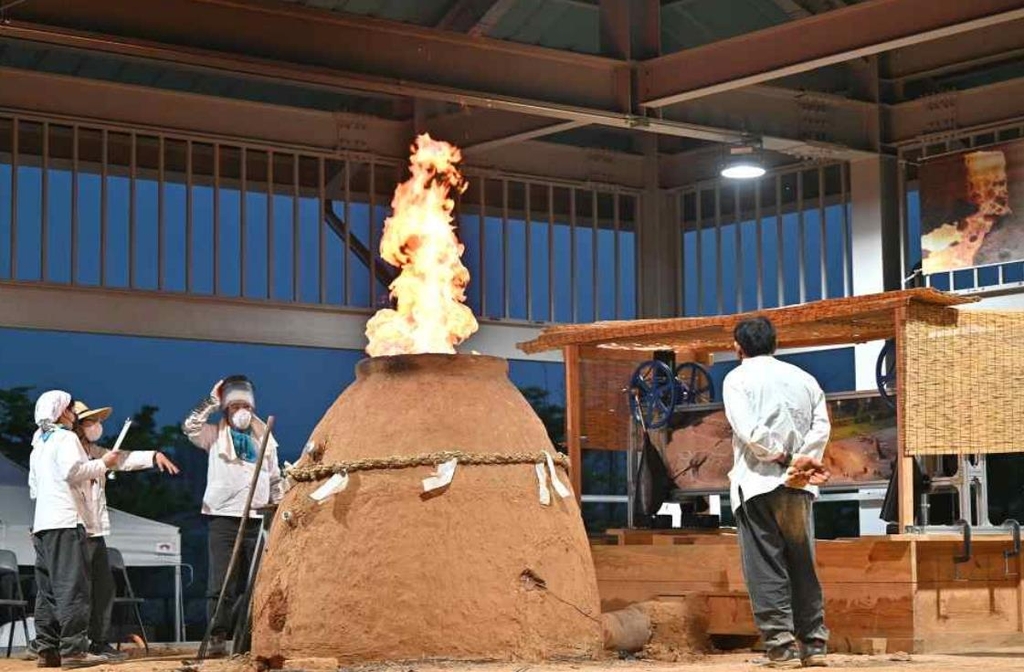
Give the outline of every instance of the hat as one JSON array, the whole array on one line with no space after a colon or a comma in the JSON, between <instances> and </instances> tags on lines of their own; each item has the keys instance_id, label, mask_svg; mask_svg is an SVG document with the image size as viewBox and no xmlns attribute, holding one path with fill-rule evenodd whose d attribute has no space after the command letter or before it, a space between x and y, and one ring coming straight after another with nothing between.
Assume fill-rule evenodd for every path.
<instances>
[{"instance_id":1,"label":"hat","mask_svg":"<svg viewBox=\"0 0 1024 672\"><path fill-rule=\"evenodd\" d=\"M244 402L255 409L254 384L246 377L242 375L234 375L224 379L220 391L220 403L221 409L226 409L232 402Z\"/></svg>"},{"instance_id":2,"label":"hat","mask_svg":"<svg viewBox=\"0 0 1024 672\"><path fill-rule=\"evenodd\" d=\"M42 394L36 402L34 416L36 423L39 427L49 426L56 422L66 410L71 403L72 399L70 394L64 391L58 390L50 390Z\"/></svg>"},{"instance_id":3,"label":"hat","mask_svg":"<svg viewBox=\"0 0 1024 672\"><path fill-rule=\"evenodd\" d=\"M73 405L73 410L78 418L79 423L87 421L94 421L101 422L105 420L112 414L112 407L103 407L94 409L90 409L84 402L76 400Z\"/></svg>"}]
</instances>

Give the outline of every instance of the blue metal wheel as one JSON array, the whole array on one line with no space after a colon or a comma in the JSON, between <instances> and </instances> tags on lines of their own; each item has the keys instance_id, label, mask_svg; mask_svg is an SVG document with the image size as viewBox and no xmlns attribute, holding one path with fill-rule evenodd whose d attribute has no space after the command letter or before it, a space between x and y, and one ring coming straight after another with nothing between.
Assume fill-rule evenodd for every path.
<instances>
[{"instance_id":1,"label":"blue metal wheel","mask_svg":"<svg viewBox=\"0 0 1024 672\"><path fill-rule=\"evenodd\" d=\"M647 429L659 429L667 424L675 407L679 401L679 386L672 368L663 362L656 360L650 360L641 364L635 371L630 382L630 406L635 416L642 420Z\"/></svg>"}]
</instances>

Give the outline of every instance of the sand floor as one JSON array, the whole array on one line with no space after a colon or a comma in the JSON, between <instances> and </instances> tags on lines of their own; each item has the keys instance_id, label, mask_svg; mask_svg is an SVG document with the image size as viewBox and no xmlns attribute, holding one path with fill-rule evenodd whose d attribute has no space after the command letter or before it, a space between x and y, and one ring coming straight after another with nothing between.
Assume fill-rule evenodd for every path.
<instances>
[{"instance_id":1,"label":"sand floor","mask_svg":"<svg viewBox=\"0 0 1024 672\"><path fill-rule=\"evenodd\" d=\"M757 652L702 655L689 661L670 663L641 660L610 660L581 663L550 663L540 664L518 663L465 663L413 662L344 669L344 672L736 672L759 669ZM830 656L830 667L834 669L868 669L874 672L893 672L961 670L965 671L980 670L995 671L1024 670L1024 647L977 653L949 655L913 655L858 656L837 654ZM183 658L135 660L116 665L91 668L99 672L173 672L184 669ZM230 660L208 661L199 668L200 672L254 672L246 657ZM310 659L290 662L287 670L310 672L326 672L338 669L334 661L326 659ZM0 672L29 672L36 669L34 662L0 658Z\"/></svg>"}]
</instances>

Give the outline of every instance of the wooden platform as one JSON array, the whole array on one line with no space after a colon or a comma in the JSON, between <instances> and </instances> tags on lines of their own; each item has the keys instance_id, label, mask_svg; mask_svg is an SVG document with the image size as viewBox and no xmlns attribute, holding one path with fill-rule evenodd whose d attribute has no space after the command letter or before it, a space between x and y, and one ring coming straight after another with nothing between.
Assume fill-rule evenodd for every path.
<instances>
[{"instance_id":1,"label":"wooden platform","mask_svg":"<svg viewBox=\"0 0 1024 672\"><path fill-rule=\"evenodd\" d=\"M833 649L924 653L965 651L1024 644L1024 594L1021 583L1021 557L1012 557L1006 572L1003 552L1012 548L1010 536L975 536L971 560L956 566L952 559L962 551L960 539L952 536L932 537L902 535L817 542L817 564L826 599L826 622L833 634ZM706 603L709 635L756 635L742 573L736 536L726 533L691 533L614 530L592 547L603 611L618 609L632 603L647 600L700 596Z\"/></svg>"}]
</instances>

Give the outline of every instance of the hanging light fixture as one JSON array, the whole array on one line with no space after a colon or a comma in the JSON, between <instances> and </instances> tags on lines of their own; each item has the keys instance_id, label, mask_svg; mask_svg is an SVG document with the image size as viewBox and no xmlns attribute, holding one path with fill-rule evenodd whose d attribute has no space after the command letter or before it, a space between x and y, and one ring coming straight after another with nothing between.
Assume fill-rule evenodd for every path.
<instances>
[{"instance_id":1,"label":"hanging light fixture","mask_svg":"<svg viewBox=\"0 0 1024 672\"><path fill-rule=\"evenodd\" d=\"M763 176L766 172L761 160L761 148L758 142L729 147L729 154L720 172L721 176L730 179L753 179Z\"/></svg>"}]
</instances>

